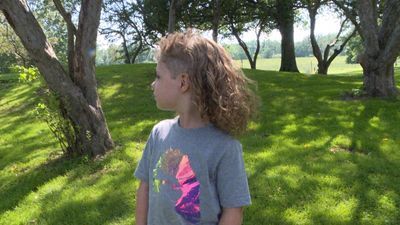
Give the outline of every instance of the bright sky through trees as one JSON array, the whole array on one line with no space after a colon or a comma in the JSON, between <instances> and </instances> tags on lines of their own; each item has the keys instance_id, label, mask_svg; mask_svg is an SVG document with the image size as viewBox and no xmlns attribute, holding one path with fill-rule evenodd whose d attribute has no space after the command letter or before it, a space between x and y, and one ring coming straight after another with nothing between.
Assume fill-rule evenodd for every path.
<instances>
[{"instance_id":1,"label":"bright sky through trees","mask_svg":"<svg viewBox=\"0 0 400 225\"><path fill-rule=\"evenodd\" d=\"M324 35L332 33L337 33L340 27L341 22L337 17L337 16L332 13L328 13L327 14L325 10L324 14L317 15L315 34L318 35ZM294 30L294 41L298 42L308 37L310 33L308 20L309 20L307 12L303 9L300 13L302 18L307 22L303 22L297 23L296 22ZM262 34L262 39L266 39L279 41L281 40L281 36L278 30L276 29L271 32L272 33L266 34ZM109 43L105 40L104 36L99 34L98 43L102 48L107 47ZM251 31L244 34L244 40L249 41L255 39L255 33ZM222 42L231 43L237 43L236 39L233 36L229 39L223 39ZM212 40L212 33L213 32L209 31L204 33L204 35ZM116 44L115 42L112 44Z\"/></svg>"},{"instance_id":2,"label":"bright sky through trees","mask_svg":"<svg viewBox=\"0 0 400 225\"><path fill-rule=\"evenodd\" d=\"M339 31L341 22L338 16L325 10L323 13L317 15L316 25L315 32L316 35L324 35L334 33L335 35ZM300 14L303 19L302 22L295 23L294 34L294 41L297 42L301 41L305 38L309 37L310 33L309 19L308 14L306 10L301 10ZM262 39L266 39L279 41L281 40L281 36L278 30L276 29L271 32L272 33L266 34L262 34ZM244 34L243 39L247 41L255 39L255 32L248 32ZM233 36L231 39L226 39L222 41L237 43L236 40ZM211 32L206 34L211 38Z\"/></svg>"}]
</instances>

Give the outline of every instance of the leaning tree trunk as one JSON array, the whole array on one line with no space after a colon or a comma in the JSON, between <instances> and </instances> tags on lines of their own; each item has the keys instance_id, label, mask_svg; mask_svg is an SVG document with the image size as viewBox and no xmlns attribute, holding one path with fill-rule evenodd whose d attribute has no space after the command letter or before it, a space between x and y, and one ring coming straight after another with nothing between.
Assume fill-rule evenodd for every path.
<instances>
[{"instance_id":1,"label":"leaning tree trunk","mask_svg":"<svg viewBox=\"0 0 400 225\"><path fill-rule=\"evenodd\" d=\"M252 69L256 69L256 57L254 61L251 55L248 48L245 42L241 39L239 34L234 25L232 19L230 22L230 26L232 34L234 35L237 40L239 44L242 48L249 62L251 70Z\"/></svg>"},{"instance_id":2,"label":"leaning tree trunk","mask_svg":"<svg viewBox=\"0 0 400 225\"><path fill-rule=\"evenodd\" d=\"M288 1L277 1L277 21L280 33L282 38L281 41L281 62L280 71L295 72L299 72L296 62L294 42L294 13L293 8L292 1Z\"/></svg>"},{"instance_id":3,"label":"leaning tree trunk","mask_svg":"<svg viewBox=\"0 0 400 225\"><path fill-rule=\"evenodd\" d=\"M382 21L378 24L378 10L376 4L369 0L360 0L357 5L360 19L361 29L363 39L364 51L360 58L360 63L363 69L364 80L363 85L364 90L369 96L378 97L385 97L397 94L397 90L394 75L394 63L400 52L400 22L399 18L400 10L400 4L398 0L387 0L385 3L382 17Z\"/></svg>"},{"instance_id":4,"label":"leaning tree trunk","mask_svg":"<svg viewBox=\"0 0 400 225\"><path fill-rule=\"evenodd\" d=\"M324 60L323 60L321 51L316 39L315 34L316 17L317 11L319 7L319 4L314 7L313 8L310 4L308 7L308 9L310 20L310 37L313 54L317 60L318 64L318 74L327 74L328 67L326 66L325 65Z\"/></svg>"},{"instance_id":5,"label":"leaning tree trunk","mask_svg":"<svg viewBox=\"0 0 400 225\"><path fill-rule=\"evenodd\" d=\"M97 91L97 86L95 76L95 55L97 31L99 23L101 8L101 0L83 0L80 15L76 41L75 56L74 82L64 69L55 54L43 31L27 5L26 0L1 0L0 7L4 14L30 55L43 76L49 88L59 96L62 104L66 106L67 112L76 132L77 140L79 148L74 151L79 154L87 154L93 156L100 155L113 148L114 144L110 136Z\"/></svg>"}]
</instances>

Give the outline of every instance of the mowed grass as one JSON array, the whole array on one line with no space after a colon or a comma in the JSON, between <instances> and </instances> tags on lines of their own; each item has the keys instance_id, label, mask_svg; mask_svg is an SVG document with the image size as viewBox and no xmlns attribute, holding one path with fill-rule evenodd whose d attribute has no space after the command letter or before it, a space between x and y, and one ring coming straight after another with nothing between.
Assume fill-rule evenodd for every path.
<instances>
[{"instance_id":1,"label":"mowed grass","mask_svg":"<svg viewBox=\"0 0 400 225\"><path fill-rule=\"evenodd\" d=\"M358 64L346 64L346 56L339 56L335 58L335 59L329 67L328 74L335 74L355 72L362 72L362 67ZM308 74L315 74L318 68L317 61L315 57L296 57L296 63L298 68L301 73ZM259 58L257 61L257 69L264 70L279 71L281 60L279 56L278 58ZM249 64L248 60L236 60L237 65L243 68L250 68L250 64Z\"/></svg>"},{"instance_id":2,"label":"mowed grass","mask_svg":"<svg viewBox=\"0 0 400 225\"><path fill-rule=\"evenodd\" d=\"M362 78L359 72L322 77L299 74L256 70L245 70L246 75L258 82L258 93L262 100L259 118L249 125L249 132L241 137L253 204L245 210L244 225L275 224L396 224L400 221L400 147L400 101L396 99L381 100L377 99L345 101L340 99L343 92L360 87ZM112 136L117 145L116 149L94 162L86 158L70 159L64 158L59 147L44 123L34 119L33 109L38 100L35 90L39 84L19 84L15 75L0 75L0 224L134 224L135 193L138 183L132 175L152 126L160 120L172 117L174 113L157 111L149 86L154 77L155 64L140 64L99 67L97 71L99 90L103 107ZM396 80L400 80L400 71L396 70Z\"/></svg>"}]
</instances>

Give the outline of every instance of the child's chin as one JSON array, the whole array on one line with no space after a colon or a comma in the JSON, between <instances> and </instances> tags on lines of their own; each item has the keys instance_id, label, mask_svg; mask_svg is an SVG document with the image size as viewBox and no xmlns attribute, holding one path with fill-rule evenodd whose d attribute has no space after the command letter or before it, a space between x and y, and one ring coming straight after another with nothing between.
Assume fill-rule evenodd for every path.
<instances>
[{"instance_id":1,"label":"child's chin","mask_svg":"<svg viewBox=\"0 0 400 225\"><path fill-rule=\"evenodd\" d=\"M174 110L164 106L157 104L157 108L160 110L165 111L174 111Z\"/></svg>"}]
</instances>

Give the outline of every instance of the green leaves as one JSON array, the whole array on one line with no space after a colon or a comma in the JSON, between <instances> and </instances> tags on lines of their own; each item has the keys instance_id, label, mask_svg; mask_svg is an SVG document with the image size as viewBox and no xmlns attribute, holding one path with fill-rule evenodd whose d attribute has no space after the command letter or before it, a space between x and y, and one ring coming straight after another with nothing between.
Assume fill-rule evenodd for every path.
<instances>
[{"instance_id":1,"label":"green leaves","mask_svg":"<svg viewBox=\"0 0 400 225\"><path fill-rule=\"evenodd\" d=\"M10 68L13 69L11 70L19 74L19 82L26 83L31 82L35 80L39 77L40 73L38 69L35 67L13 66L15 67Z\"/></svg>"}]
</instances>

